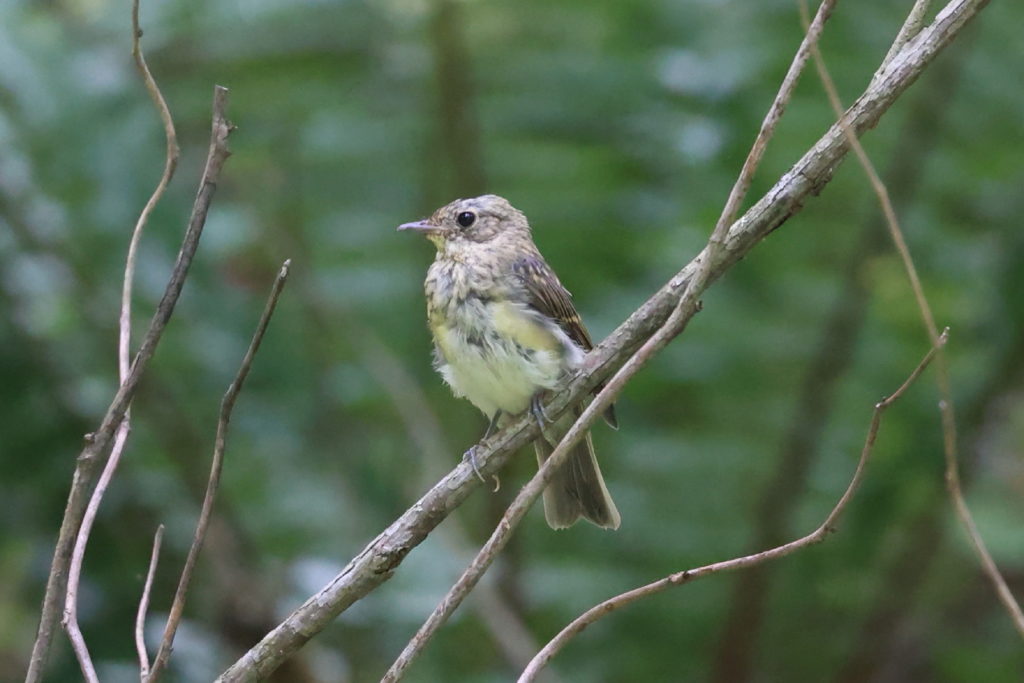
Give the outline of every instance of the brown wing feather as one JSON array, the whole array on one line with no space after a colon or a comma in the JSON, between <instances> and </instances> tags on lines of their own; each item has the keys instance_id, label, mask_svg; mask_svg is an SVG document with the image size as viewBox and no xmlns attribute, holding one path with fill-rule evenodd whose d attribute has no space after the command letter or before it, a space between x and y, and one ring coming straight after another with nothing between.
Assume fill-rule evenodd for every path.
<instances>
[{"instance_id":1,"label":"brown wing feather","mask_svg":"<svg viewBox=\"0 0 1024 683\"><path fill-rule=\"evenodd\" d=\"M513 270L523 284L528 295L530 305L544 315L556 321L566 334L585 351L590 351L593 347L592 341L571 299L571 294L561 283L552 269L540 256L523 257L513 264ZM605 420L612 428L619 428L613 404L606 409L604 416ZM602 383L594 389L595 395L603 387Z\"/></svg>"},{"instance_id":2,"label":"brown wing feather","mask_svg":"<svg viewBox=\"0 0 1024 683\"><path fill-rule=\"evenodd\" d=\"M531 306L544 315L556 321L569 337L582 348L588 351L593 348L593 344L571 299L571 295L561 283L553 271L543 259L538 256L521 258L513 266L514 271L523 284L529 297Z\"/></svg>"}]
</instances>

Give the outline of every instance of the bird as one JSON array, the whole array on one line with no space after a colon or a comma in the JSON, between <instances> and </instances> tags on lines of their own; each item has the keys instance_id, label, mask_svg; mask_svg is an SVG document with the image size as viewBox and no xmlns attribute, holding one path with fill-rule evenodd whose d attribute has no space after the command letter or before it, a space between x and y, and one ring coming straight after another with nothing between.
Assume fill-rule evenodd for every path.
<instances>
[{"instance_id":1,"label":"bird","mask_svg":"<svg viewBox=\"0 0 1024 683\"><path fill-rule=\"evenodd\" d=\"M545 396L564 387L593 344L568 292L535 245L527 217L501 196L490 194L456 200L438 209L427 219L401 224L397 230L422 233L437 249L424 283L428 324L434 343L434 366L456 397L465 397L490 420L485 437L528 410L542 426L534 445L539 465L543 464L582 411L578 405L551 422L542 407ZM551 529L564 529L583 518L602 528L617 529L622 521L602 475L588 431L542 493L545 518ZM604 412L605 422L617 429L613 405ZM475 468L472 448L466 454Z\"/></svg>"}]
</instances>

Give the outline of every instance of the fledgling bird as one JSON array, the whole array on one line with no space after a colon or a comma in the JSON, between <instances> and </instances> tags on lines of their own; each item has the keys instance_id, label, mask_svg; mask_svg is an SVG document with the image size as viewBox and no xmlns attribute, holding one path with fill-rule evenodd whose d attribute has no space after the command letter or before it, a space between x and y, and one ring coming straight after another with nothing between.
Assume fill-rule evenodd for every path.
<instances>
[{"instance_id":1,"label":"fledgling bird","mask_svg":"<svg viewBox=\"0 0 1024 683\"><path fill-rule=\"evenodd\" d=\"M429 327L434 339L436 367L455 395L466 398L490 419L489 432L512 417L530 409L543 427L534 443L539 465L547 458L580 413L578 406L548 425L540 402L546 391L560 389L593 345L566 289L535 247L527 217L499 195L485 195L451 202L425 220L403 224L398 229L423 233L438 249L425 281ZM582 516L602 528L617 529L621 518L608 492L594 453L589 432L543 492L545 519L554 530L569 527ZM614 411L609 407L604 419L615 428Z\"/></svg>"}]
</instances>

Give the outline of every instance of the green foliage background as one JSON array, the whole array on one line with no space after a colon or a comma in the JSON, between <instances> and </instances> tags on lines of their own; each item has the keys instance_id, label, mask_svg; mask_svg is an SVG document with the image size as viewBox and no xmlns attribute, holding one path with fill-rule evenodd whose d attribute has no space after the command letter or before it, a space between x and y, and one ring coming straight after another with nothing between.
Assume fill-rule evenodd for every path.
<instances>
[{"instance_id":1,"label":"green foliage background","mask_svg":"<svg viewBox=\"0 0 1024 683\"><path fill-rule=\"evenodd\" d=\"M136 290L136 337L143 331L173 261L206 151L212 84L231 87L232 149L190 280L134 406L133 430L124 463L103 505L86 561L80 619L104 681L138 680L130 631L154 528L168 525L149 626L156 638L190 539L208 467L219 399L235 372L279 262L292 258L293 276L234 417L218 510L172 659L171 681L209 680L337 571L473 443L485 425L469 404L453 399L431 370L420 285L432 248L393 229L454 198L488 191L504 195L530 216L538 244L572 292L595 337L600 339L694 254L707 236L801 35L795 2L726 0L593 2L399 0L334 2L146 0L144 48L177 122L182 151L178 174L143 239ZM540 644L596 601L677 570L727 558L809 531L822 519L849 480L876 399L896 388L926 349L926 337L899 261L882 233L877 205L858 167L848 162L824 192L708 292L703 314L627 388L618 405L622 431L595 433L605 472L625 521L617 534L582 525L556 535L534 509L491 578ZM0 557L0 680L22 677L56 533L81 437L97 424L115 389L116 316L127 236L164 163L162 131L131 64L127 1L0 2ZM1024 647L982 576L944 497L940 429L933 378L927 375L886 418L867 479L836 536L757 575L716 576L633 606L583 633L554 663L563 681L1020 681ZM983 534L1016 594L1024 597L1024 273L1021 50L1024 5L996 1L864 141L886 176L938 321L952 328L951 356L967 493ZM463 567L535 464L526 452L505 472L500 493L478 492L378 590L340 618L279 676L284 681L376 680ZM863 90L911 2L843 2L826 29L822 47L847 102ZM500 681L514 674L471 598L413 668L410 681ZM833 120L811 70L803 78L751 191L758 197ZM80 678L62 634L51 658L50 681Z\"/></svg>"}]
</instances>

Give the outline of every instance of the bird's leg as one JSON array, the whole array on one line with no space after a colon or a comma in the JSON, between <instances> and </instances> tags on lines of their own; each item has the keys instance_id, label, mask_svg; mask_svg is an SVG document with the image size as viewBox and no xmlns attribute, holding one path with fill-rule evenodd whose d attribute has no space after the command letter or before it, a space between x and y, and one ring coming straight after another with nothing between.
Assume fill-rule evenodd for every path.
<instances>
[{"instance_id":1,"label":"bird's leg","mask_svg":"<svg viewBox=\"0 0 1024 683\"><path fill-rule=\"evenodd\" d=\"M478 446L474 445L464 452L463 458L463 462L468 462L471 466L477 478L482 482L486 483L486 480L479 470L476 459L476 453Z\"/></svg>"},{"instance_id":2,"label":"bird's leg","mask_svg":"<svg viewBox=\"0 0 1024 683\"><path fill-rule=\"evenodd\" d=\"M477 477L482 482L487 482L479 471L476 459L476 453L479 445L475 444L464 453L463 460L464 462L468 461ZM490 437L497 428L497 424L499 419L502 414L501 410L496 410L490 421L481 441L485 440Z\"/></svg>"},{"instance_id":3,"label":"bird's leg","mask_svg":"<svg viewBox=\"0 0 1024 683\"><path fill-rule=\"evenodd\" d=\"M543 433L546 425L552 421L547 414L543 405L543 399L546 393L542 390L534 394L530 402L530 411L537 423L542 433Z\"/></svg>"},{"instance_id":4,"label":"bird's leg","mask_svg":"<svg viewBox=\"0 0 1024 683\"><path fill-rule=\"evenodd\" d=\"M502 415L502 411L499 409L497 409L494 414L491 418L487 428L484 435L481 440L485 440L490 437L497 428L499 419Z\"/></svg>"}]
</instances>

